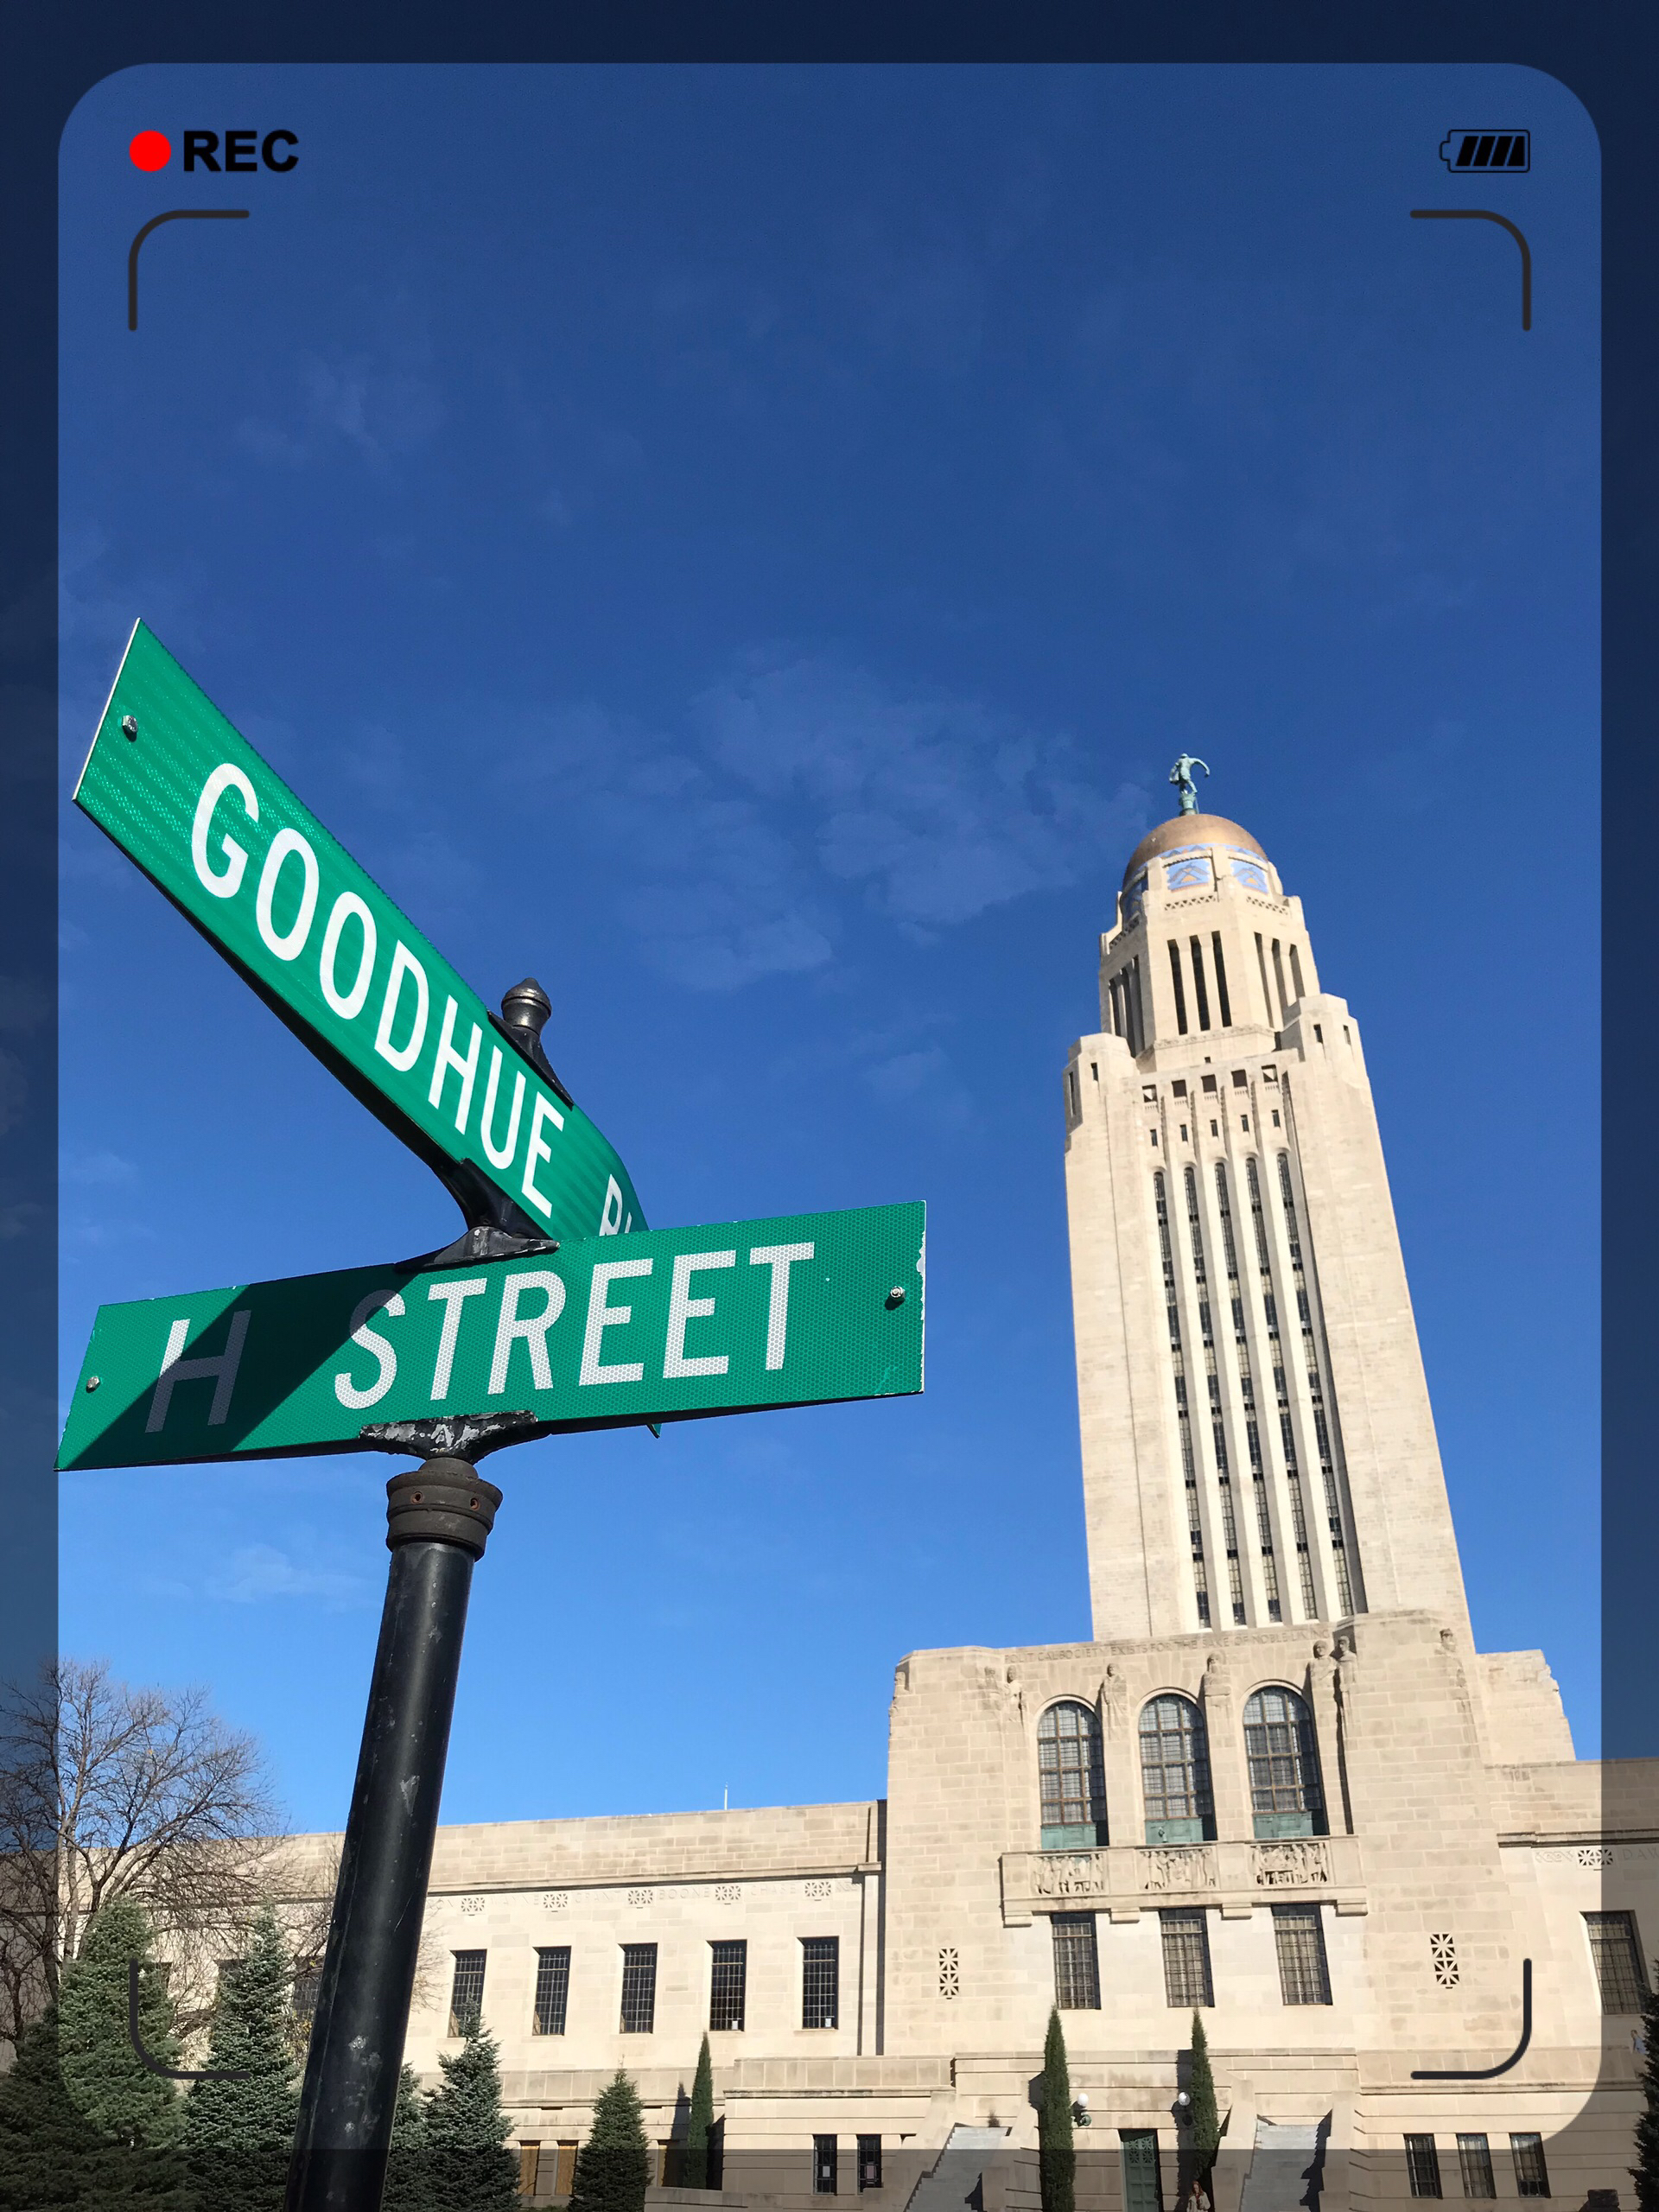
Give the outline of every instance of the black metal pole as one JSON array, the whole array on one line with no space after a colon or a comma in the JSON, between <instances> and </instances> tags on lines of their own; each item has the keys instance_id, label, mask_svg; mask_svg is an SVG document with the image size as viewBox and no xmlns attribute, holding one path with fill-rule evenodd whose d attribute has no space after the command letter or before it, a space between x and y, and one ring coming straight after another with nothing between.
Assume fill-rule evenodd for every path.
<instances>
[{"instance_id":1,"label":"black metal pole","mask_svg":"<svg viewBox=\"0 0 1659 2212\"><path fill-rule=\"evenodd\" d=\"M302 2090L285 2212L378 2212L382 2193L433 1849L474 1562L481 1555L502 1494L460 1457L436 1457L387 1484L391 1570Z\"/></svg>"}]
</instances>

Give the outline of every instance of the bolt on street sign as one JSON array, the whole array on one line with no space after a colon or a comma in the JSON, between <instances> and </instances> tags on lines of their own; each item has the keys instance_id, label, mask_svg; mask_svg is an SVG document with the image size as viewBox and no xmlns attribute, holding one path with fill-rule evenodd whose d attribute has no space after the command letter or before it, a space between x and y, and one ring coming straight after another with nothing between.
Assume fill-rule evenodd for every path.
<instances>
[{"instance_id":1,"label":"bolt on street sign","mask_svg":"<svg viewBox=\"0 0 1659 2212\"><path fill-rule=\"evenodd\" d=\"M586 1116L551 1087L500 1030L482 1001L297 798L139 621L135 626L74 795L77 804L133 860L325 1065L446 1184L468 1219L555 1238L582 1238L644 1227L644 1214L623 1161Z\"/></svg>"},{"instance_id":2,"label":"bolt on street sign","mask_svg":"<svg viewBox=\"0 0 1659 2212\"><path fill-rule=\"evenodd\" d=\"M624 1248L596 1237L567 1244L555 1255L423 1270L416 1263L359 1268L100 1307L56 1463L60 1471L362 1450L365 1426L524 1411L548 1433L918 1392L923 1385L925 1206L913 1203L630 1235Z\"/></svg>"}]
</instances>

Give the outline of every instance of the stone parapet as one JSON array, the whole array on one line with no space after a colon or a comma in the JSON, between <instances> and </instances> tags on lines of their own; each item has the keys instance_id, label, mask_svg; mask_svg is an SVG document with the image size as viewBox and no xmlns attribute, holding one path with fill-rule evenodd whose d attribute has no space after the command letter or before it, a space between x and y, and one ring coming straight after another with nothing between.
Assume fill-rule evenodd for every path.
<instances>
[{"instance_id":1,"label":"stone parapet","mask_svg":"<svg viewBox=\"0 0 1659 2212\"><path fill-rule=\"evenodd\" d=\"M1003 1923L1010 1927L1030 1925L1033 1916L1100 1907L1116 1922L1136 1920L1141 1910L1179 1905L1217 1906L1224 1917L1242 1916L1263 1905L1288 1902L1328 1902L1343 1914L1363 1914L1368 1909L1359 1838L1340 1836L1141 1847L1108 1847L1086 1851L1004 1853L1001 1862Z\"/></svg>"}]
</instances>

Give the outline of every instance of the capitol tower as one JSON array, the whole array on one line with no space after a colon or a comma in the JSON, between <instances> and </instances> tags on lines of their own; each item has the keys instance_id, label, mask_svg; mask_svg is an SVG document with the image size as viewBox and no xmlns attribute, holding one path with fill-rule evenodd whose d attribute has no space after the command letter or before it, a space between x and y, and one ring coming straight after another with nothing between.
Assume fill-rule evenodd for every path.
<instances>
[{"instance_id":1,"label":"capitol tower","mask_svg":"<svg viewBox=\"0 0 1659 2212\"><path fill-rule=\"evenodd\" d=\"M1101 938L1101 1033L1078 1043L1066 1073L1067 1172L1082 1446L1095 1636L1102 1641L1424 1608L1471 1641L1462 1579L1357 1022L1344 1001L1324 991L1302 909L1255 837L1231 820L1193 810L1191 780L1182 779L1183 810L1141 841L1125 869L1115 927Z\"/></svg>"}]
</instances>

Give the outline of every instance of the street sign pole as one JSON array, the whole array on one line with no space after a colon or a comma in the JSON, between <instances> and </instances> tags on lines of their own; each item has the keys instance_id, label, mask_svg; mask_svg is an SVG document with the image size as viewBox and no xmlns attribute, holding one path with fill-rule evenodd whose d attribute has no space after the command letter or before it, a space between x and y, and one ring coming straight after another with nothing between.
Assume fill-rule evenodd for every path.
<instances>
[{"instance_id":1,"label":"street sign pole","mask_svg":"<svg viewBox=\"0 0 1659 2212\"><path fill-rule=\"evenodd\" d=\"M385 1600L302 2090L284 2212L377 2212L381 2202L436 1828L473 1568L483 1551L502 1493L460 1456L440 1455L388 1482L388 1543L391 1554Z\"/></svg>"}]
</instances>

